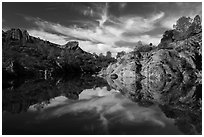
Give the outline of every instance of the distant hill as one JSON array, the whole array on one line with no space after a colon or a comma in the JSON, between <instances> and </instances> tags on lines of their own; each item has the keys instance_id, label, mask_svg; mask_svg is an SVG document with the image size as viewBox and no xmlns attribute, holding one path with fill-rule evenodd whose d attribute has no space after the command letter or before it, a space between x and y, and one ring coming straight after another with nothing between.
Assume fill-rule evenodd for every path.
<instances>
[{"instance_id":1,"label":"distant hill","mask_svg":"<svg viewBox=\"0 0 204 137\"><path fill-rule=\"evenodd\" d=\"M70 41L64 45L60 45L52 43L51 42L42 40L42 39L31 36L29 34L26 30L16 29L12 29L5 32L2 30L2 60L3 74L3 78L15 77L24 76L32 76L43 77L47 78L53 76L61 74L74 73L95 73L99 71L104 67L107 67L110 62L114 62L116 60L112 58L101 57L84 51L79 47L79 43L76 41Z\"/></svg>"}]
</instances>

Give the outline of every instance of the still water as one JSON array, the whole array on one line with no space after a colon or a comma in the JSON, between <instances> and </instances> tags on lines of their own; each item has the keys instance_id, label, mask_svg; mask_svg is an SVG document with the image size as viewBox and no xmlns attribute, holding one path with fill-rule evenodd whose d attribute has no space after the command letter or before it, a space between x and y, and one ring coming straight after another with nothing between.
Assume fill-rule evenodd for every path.
<instances>
[{"instance_id":1,"label":"still water","mask_svg":"<svg viewBox=\"0 0 204 137\"><path fill-rule=\"evenodd\" d=\"M105 134L112 134L116 135L123 134L141 135L156 134L164 134L162 135L174 134L178 135L183 134L201 134L202 125L201 104L201 85L192 86L193 91L192 95L193 99L187 99L190 95L186 94L185 98L178 98L186 101L180 101L180 104L175 101L176 97L169 98L170 101L174 99L174 103L155 100L142 100L134 99L129 95L123 93L125 92L129 92L124 89L120 90L111 85L110 82L98 77L88 76L72 76L74 77L45 80L19 80L15 80L3 82L3 94L2 98L3 102L2 125L2 130L4 135L15 134L26 134L30 135L39 134L45 134L49 135L58 134L74 134L78 135L83 134L92 134L96 135Z\"/></svg>"}]
</instances>

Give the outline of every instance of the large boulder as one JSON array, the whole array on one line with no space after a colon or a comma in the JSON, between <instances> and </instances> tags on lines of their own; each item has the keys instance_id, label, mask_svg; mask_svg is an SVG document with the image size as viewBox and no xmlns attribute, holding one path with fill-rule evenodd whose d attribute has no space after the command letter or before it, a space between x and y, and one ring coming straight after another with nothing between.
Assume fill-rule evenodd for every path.
<instances>
[{"instance_id":1,"label":"large boulder","mask_svg":"<svg viewBox=\"0 0 204 137\"><path fill-rule=\"evenodd\" d=\"M125 96L143 106L149 107L153 104L159 104L159 106L167 117L175 120L175 125L185 134L201 134L202 130L202 110L202 88L201 84L202 62L202 31L201 22L199 16L196 16L193 22L187 30L185 34L181 34L182 37L177 37L175 40L175 30L166 31L158 47L147 52L139 52L138 50L127 54L118 59L116 63L110 64L107 68L102 70L100 75L104 76L110 86L120 91Z\"/></svg>"},{"instance_id":2,"label":"large boulder","mask_svg":"<svg viewBox=\"0 0 204 137\"><path fill-rule=\"evenodd\" d=\"M106 78L108 82L112 87L117 89L124 93L130 97L134 94L142 94L144 99L148 99L152 101L157 101L161 103L163 99L165 93L171 93L175 94L179 97L181 97L183 92L185 92L185 96L189 92L194 92L194 88L190 88L197 83L201 82L201 74L202 66L201 68L202 60L201 48L202 44L202 36L201 23L199 17L200 16L196 16L193 22L187 30L191 27L194 26L190 33L192 35L187 35L186 39L182 39L178 40L173 39L174 34L173 31L175 30L170 30L164 34L164 37L158 47L146 52L137 53L131 52L118 59L116 63L109 65L106 70L101 71L102 75ZM189 90L183 90L187 88Z\"/></svg>"}]
</instances>

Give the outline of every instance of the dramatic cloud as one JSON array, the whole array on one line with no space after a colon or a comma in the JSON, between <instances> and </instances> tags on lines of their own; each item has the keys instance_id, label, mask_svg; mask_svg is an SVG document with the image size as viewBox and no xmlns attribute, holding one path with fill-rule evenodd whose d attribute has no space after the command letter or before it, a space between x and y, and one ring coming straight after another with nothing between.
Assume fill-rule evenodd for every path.
<instances>
[{"instance_id":1,"label":"dramatic cloud","mask_svg":"<svg viewBox=\"0 0 204 137\"><path fill-rule=\"evenodd\" d=\"M108 50L116 53L116 52L120 51L120 49L124 50L128 52L132 49L134 48L136 42L140 40L144 41L144 43L151 42L155 42L155 45L159 43L160 38L150 40L151 36L146 35L142 35L133 37L128 37L123 35L123 33L130 33L134 32L137 34L146 32L154 29L155 28L154 24L164 16L164 13L161 13L153 15L148 18L136 17L122 17L118 19L118 23L111 23L108 25L104 25L105 22L109 20L112 22L115 22L107 17L107 4L104 11L101 15L101 19L97 20L99 21L99 25L94 28L90 29L74 26L64 26L60 24L48 22L39 18L25 17L26 20L34 22L35 26L36 24L38 28L38 30L30 30L31 34L35 36L37 36L37 31L39 31L39 35L38 36L56 43L60 44L64 44L66 43L65 39L74 40L79 40L84 44L88 42L89 40L89 45L84 46L80 44L81 47L85 50L90 52L103 53L107 52ZM47 34L52 32L53 33L61 34L60 35L52 34L47 35ZM90 43L94 43L96 47L93 47ZM124 41L124 45L120 45L123 44L119 41ZM127 43L132 43L130 47L130 44L125 44ZM53 37L56 36L56 38ZM81 41L86 41L84 42ZM92 51L91 49L92 46Z\"/></svg>"},{"instance_id":2,"label":"dramatic cloud","mask_svg":"<svg viewBox=\"0 0 204 137\"><path fill-rule=\"evenodd\" d=\"M92 53L94 52L98 54L101 53L105 54L108 51L112 51L114 56L119 51L123 50L128 52L134 49L135 45L138 41L142 41L145 44L153 43L154 45L158 45L165 30L172 28L178 18L182 16L188 16L193 17L197 14L202 15L202 4L200 3L161 3L132 3L120 2L118 3L40 3L30 4L32 3L12 4L3 4L3 28L7 28L17 26L28 29L31 35L59 44L64 44L70 40L76 40L80 42L80 47L84 50ZM30 8L29 12L26 12L25 6ZM19 16L24 17L23 21ZM10 20L15 18L15 21Z\"/></svg>"},{"instance_id":3,"label":"dramatic cloud","mask_svg":"<svg viewBox=\"0 0 204 137\"><path fill-rule=\"evenodd\" d=\"M93 53L94 53L98 54L103 53L105 56L107 51L113 52L112 53L112 55L114 58L117 54L117 52L125 51L128 52L129 52L133 49L126 46L119 47L117 46L118 47L113 47L109 45L100 43L99 44L93 43L89 41L79 41L80 47L84 50L88 52Z\"/></svg>"},{"instance_id":4,"label":"dramatic cloud","mask_svg":"<svg viewBox=\"0 0 204 137\"><path fill-rule=\"evenodd\" d=\"M156 27L155 24L156 23L164 16L164 12L159 12L161 13L151 15L149 18L145 18L137 16L130 17L124 16L126 17L122 17L118 20L120 20L121 23L122 21L121 27L123 27L126 33L127 31L129 32L142 33L147 32L154 29Z\"/></svg>"},{"instance_id":5,"label":"dramatic cloud","mask_svg":"<svg viewBox=\"0 0 204 137\"><path fill-rule=\"evenodd\" d=\"M38 37L44 40L49 40L51 42L63 45L65 43L66 43L65 37L66 38L65 36L61 36L59 35L46 32L43 30L28 30L28 33L32 36Z\"/></svg>"}]
</instances>

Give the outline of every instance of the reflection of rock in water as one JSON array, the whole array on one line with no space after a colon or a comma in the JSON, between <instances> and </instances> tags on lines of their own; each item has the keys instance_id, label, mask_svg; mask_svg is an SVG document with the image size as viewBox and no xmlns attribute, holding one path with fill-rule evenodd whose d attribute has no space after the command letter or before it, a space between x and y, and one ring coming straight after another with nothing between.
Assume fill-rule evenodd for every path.
<instances>
[{"instance_id":1,"label":"reflection of rock in water","mask_svg":"<svg viewBox=\"0 0 204 137\"><path fill-rule=\"evenodd\" d=\"M31 105L35 104L39 102L48 101L48 104L50 99L61 95L65 96L70 99L78 99L79 97L78 95L85 89L89 89L95 87L102 87L107 85L106 81L105 81L101 78L89 76L72 76L67 79L63 78L54 80L22 80L20 83L19 80L8 82L2 82L7 86L2 86L5 87L2 94L3 110L4 111L6 111L14 113L18 113L22 111L27 111L30 105Z\"/></svg>"},{"instance_id":2,"label":"reflection of rock in water","mask_svg":"<svg viewBox=\"0 0 204 137\"><path fill-rule=\"evenodd\" d=\"M165 113L167 117L175 119L175 123L183 133L188 134L201 134L202 121L201 100L201 85L198 85L194 76L193 77L189 76L188 81L186 81L180 76L172 76L176 78L170 79L163 79L159 81L156 80L152 82L156 82L152 85L150 78L146 78L141 81L136 81L136 78L123 78L120 74L118 79L112 79L107 76L106 79L111 86L116 89L120 91L124 95L131 99L133 101L138 103L143 106L150 106L155 103L160 104L161 109ZM157 78L163 77L157 75ZM155 72L153 75L158 73ZM154 70L159 70L158 68ZM146 73L151 73L150 71Z\"/></svg>"},{"instance_id":3,"label":"reflection of rock in water","mask_svg":"<svg viewBox=\"0 0 204 137\"><path fill-rule=\"evenodd\" d=\"M201 105L200 108L194 106L198 105L197 101L192 103L197 103L190 106L181 104L173 105L161 105L160 107L167 117L174 119L175 119L175 125L177 125L180 130L181 131L185 134L201 134L202 132L202 116Z\"/></svg>"},{"instance_id":4,"label":"reflection of rock in water","mask_svg":"<svg viewBox=\"0 0 204 137\"><path fill-rule=\"evenodd\" d=\"M182 131L188 134L192 134L201 133L201 96L199 97L197 96L201 94L202 90L198 85L201 81L201 71L199 65L203 63L200 59L200 52L202 41L200 36L202 31L200 27L200 29L197 33L193 33L185 39L180 40L170 43L166 43L166 48L157 47L147 52L142 53L143 56L137 56L141 53L138 51L126 54L122 58L118 59L118 62L114 64L110 64L105 73L106 79L111 86L116 89L120 90L122 94L123 94L132 100L146 106L150 105L153 103L157 103L161 105L162 110L167 113L177 113L177 110L180 114L185 113L185 115L177 116L172 118L176 119L176 124L181 127L185 122L188 130L184 130L185 128L180 127ZM119 76L113 79L112 77L113 74ZM197 120L197 123L193 122ZM196 56L199 55L199 58Z\"/></svg>"},{"instance_id":5,"label":"reflection of rock in water","mask_svg":"<svg viewBox=\"0 0 204 137\"><path fill-rule=\"evenodd\" d=\"M160 104L161 109L163 110L167 117L175 119L175 123L183 133L188 134L201 134L201 120L202 122L201 113L201 87L197 82L196 74L193 68L186 68L186 66L182 66L181 60L178 56L174 55L173 58L167 57L172 53L166 50L161 50L158 52L154 53L150 61L143 64L141 74L146 77L139 78L137 73L131 76L125 75L124 71L133 71L129 69L130 67L123 66L123 69L121 66L121 72L118 71L117 74L113 69L114 74L118 75L118 79L113 79L107 74L106 79L110 85L132 100L144 106L149 106L155 103ZM162 64L164 55L165 55L171 64ZM128 62L133 61L130 59L124 61Z\"/></svg>"}]
</instances>

